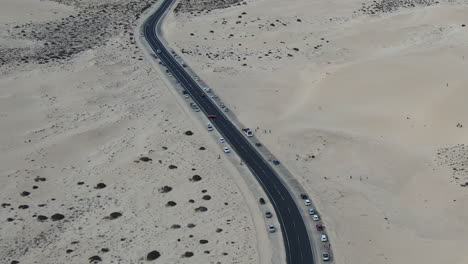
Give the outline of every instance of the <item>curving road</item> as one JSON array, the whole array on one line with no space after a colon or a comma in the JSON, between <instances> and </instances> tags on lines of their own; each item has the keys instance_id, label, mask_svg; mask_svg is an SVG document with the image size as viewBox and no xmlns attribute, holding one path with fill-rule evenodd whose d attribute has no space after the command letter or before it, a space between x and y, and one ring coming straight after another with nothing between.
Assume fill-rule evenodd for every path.
<instances>
[{"instance_id":1,"label":"curving road","mask_svg":"<svg viewBox=\"0 0 468 264\"><path fill-rule=\"evenodd\" d=\"M274 208L280 224L283 236L286 252L286 263L293 264L313 263L314 259L312 253L312 249L305 224L298 208L293 198L275 172L243 135L240 130L233 125L226 117L223 113L208 96L202 97L204 93L202 89L173 57L169 51L165 48L158 35L158 24L174 0L165 0L158 9L144 22L143 27L144 35L148 43L168 69L190 95L194 101L206 115L217 115L216 119L211 120L212 123L241 158L262 186L266 193ZM157 53L158 48L162 53Z\"/></svg>"}]
</instances>

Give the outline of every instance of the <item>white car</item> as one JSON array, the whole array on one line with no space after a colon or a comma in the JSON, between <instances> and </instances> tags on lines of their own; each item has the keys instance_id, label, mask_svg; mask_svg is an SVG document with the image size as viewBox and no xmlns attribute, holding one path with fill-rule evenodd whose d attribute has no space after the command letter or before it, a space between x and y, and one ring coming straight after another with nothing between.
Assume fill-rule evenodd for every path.
<instances>
[{"instance_id":1,"label":"white car","mask_svg":"<svg viewBox=\"0 0 468 264\"><path fill-rule=\"evenodd\" d=\"M203 89L206 93L210 93L211 92L211 88L206 87Z\"/></svg>"},{"instance_id":2,"label":"white car","mask_svg":"<svg viewBox=\"0 0 468 264\"><path fill-rule=\"evenodd\" d=\"M307 200L304 200L304 202L306 206L310 206L311 205L311 201L309 199L305 199Z\"/></svg>"},{"instance_id":3,"label":"white car","mask_svg":"<svg viewBox=\"0 0 468 264\"><path fill-rule=\"evenodd\" d=\"M201 80L196 76L193 78L197 81Z\"/></svg>"},{"instance_id":4,"label":"white car","mask_svg":"<svg viewBox=\"0 0 468 264\"><path fill-rule=\"evenodd\" d=\"M247 135L245 136L252 137L253 136L253 132L248 128L245 128L241 130Z\"/></svg>"},{"instance_id":5,"label":"white car","mask_svg":"<svg viewBox=\"0 0 468 264\"><path fill-rule=\"evenodd\" d=\"M270 224L269 226L268 224L268 230L270 233L274 233L276 231L276 227L275 229L274 225Z\"/></svg>"},{"instance_id":6,"label":"white car","mask_svg":"<svg viewBox=\"0 0 468 264\"><path fill-rule=\"evenodd\" d=\"M212 123L207 123L207 127L208 131L212 131L213 129L212 125L210 124Z\"/></svg>"},{"instance_id":7,"label":"white car","mask_svg":"<svg viewBox=\"0 0 468 264\"><path fill-rule=\"evenodd\" d=\"M316 214L312 216L313 221L319 221L320 219L318 215Z\"/></svg>"},{"instance_id":8,"label":"white car","mask_svg":"<svg viewBox=\"0 0 468 264\"><path fill-rule=\"evenodd\" d=\"M213 94L209 97L212 98L217 98L219 97L215 94Z\"/></svg>"},{"instance_id":9,"label":"white car","mask_svg":"<svg viewBox=\"0 0 468 264\"><path fill-rule=\"evenodd\" d=\"M326 234L322 234L321 237L321 242L327 242L328 240L327 235Z\"/></svg>"},{"instance_id":10,"label":"white car","mask_svg":"<svg viewBox=\"0 0 468 264\"><path fill-rule=\"evenodd\" d=\"M168 76L170 77L174 76L170 73L168 73Z\"/></svg>"},{"instance_id":11,"label":"white car","mask_svg":"<svg viewBox=\"0 0 468 264\"><path fill-rule=\"evenodd\" d=\"M315 213L314 209L313 208L309 208L308 211L308 212L310 215L314 215Z\"/></svg>"},{"instance_id":12,"label":"white car","mask_svg":"<svg viewBox=\"0 0 468 264\"><path fill-rule=\"evenodd\" d=\"M225 139L224 138L220 138L219 141L220 143L224 143L225 141Z\"/></svg>"},{"instance_id":13,"label":"white car","mask_svg":"<svg viewBox=\"0 0 468 264\"><path fill-rule=\"evenodd\" d=\"M228 147L224 147L223 150L225 153L229 153L230 151Z\"/></svg>"},{"instance_id":14,"label":"white car","mask_svg":"<svg viewBox=\"0 0 468 264\"><path fill-rule=\"evenodd\" d=\"M330 260L330 256L328 252L324 252L323 251L322 256L323 261L329 261Z\"/></svg>"}]
</instances>

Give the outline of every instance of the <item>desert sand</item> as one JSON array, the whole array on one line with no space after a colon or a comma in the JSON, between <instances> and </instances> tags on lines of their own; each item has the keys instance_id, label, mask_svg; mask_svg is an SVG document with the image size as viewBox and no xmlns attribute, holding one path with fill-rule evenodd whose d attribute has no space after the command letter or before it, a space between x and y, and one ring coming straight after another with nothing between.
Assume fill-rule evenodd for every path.
<instances>
[{"instance_id":1,"label":"desert sand","mask_svg":"<svg viewBox=\"0 0 468 264\"><path fill-rule=\"evenodd\" d=\"M163 27L165 36L183 58L220 97L246 127L254 128L262 143L271 150L305 187L323 217L333 250L336 263L395 263L446 263L459 264L468 263L466 248L468 244L468 117L467 90L468 42L468 5L462 1L305 1L253 0L222 4L212 1L183 1L168 18ZM217 5L223 9L210 8Z\"/></svg>"},{"instance_id":2,"label":"desert sand","mask_svg":"<svg viewBox=\"0 0 468 264\"><path fill-rule=\"evenodd\" d=\"M3 263L262 263L272 263L271 258L281 253L273 253L261 211L257 203L258 197L264 195L254 181L244 181L243 176L251 177L244 168L239 168L235 153L227 157L215 140L216 132L209 135L203 126L203 117L189 110L186 104L134 37L142 20L141 13L153 4L148 1L73 1L5 0L0 3L0 72L0 217L0 257ZM279 244L281 234L277 233L272 245Z\"/></svg>"}]
</instances>

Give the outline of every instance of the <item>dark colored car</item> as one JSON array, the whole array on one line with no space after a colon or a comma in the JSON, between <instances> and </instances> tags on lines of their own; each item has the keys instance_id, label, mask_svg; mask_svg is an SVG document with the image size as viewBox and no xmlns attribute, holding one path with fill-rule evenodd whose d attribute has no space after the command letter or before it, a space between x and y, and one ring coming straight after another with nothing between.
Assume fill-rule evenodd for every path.
<instances>
[{"instance_id":1,"label":"dark colored car","mask_svg":"<svg viewBox=\"0 0 468 264\"><path fill-rule=\"evenodd\" d=\"M208 115L207 118L209 119L213 119L217 118L217 115Z\"/></svg>"},{"instance_id":2,"label":"dark colored car","mask_svg":"<svg viewBox=\"0 0 468 264\"><path fill-rule=\"evenodd\" d=\"M203 93L199 95L202 97L205 97L205 94Z\"/></svg>"},{"instance_id":3,"label":"dark colored car","mask_svg":"<svg viewBox=\"0 0 468 264\"><path fill-rule=\"evenodd\" d=\"M278 165L281 163L277 160L273 160L273 164Z\"/></svg>"},{"instance_id":4,"label":"dark colored car","mask_svg":"<svg viewBox=\"0 0 468 264\"><path fill-rule=\"evenodd\" d=\"M323 225L319 224L316 225L316 230L319 231L323 231L324 227Z\"/></svg>"},{"instance_id":5,"label":"dark colored car","mask_svg":"<svg viewBox=\"0 0 468 264\"><path fill-rule=\"evenodd\" d=\"M302 200L303 199L305 199L303 200L308 199L308 195L304 193L303 193L300 195Z\"/></svg>"},{"instance_id":6,"label":"dark colored car","mask_svg":"<svg viewBox=\"0 0 468 264\"><path fill-rule=\"evenodd\" d=\"M263 204L261 205L265 204L265 202L264 198L260 198L259 200L260 204Z\"/></svg>"}]
</instances>

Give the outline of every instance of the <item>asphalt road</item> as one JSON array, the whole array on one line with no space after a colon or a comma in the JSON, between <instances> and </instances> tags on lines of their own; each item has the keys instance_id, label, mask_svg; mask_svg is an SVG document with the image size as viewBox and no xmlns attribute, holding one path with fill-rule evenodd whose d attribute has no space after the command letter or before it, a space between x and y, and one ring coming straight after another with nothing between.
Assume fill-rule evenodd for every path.
<instances>
[{"instance_id":1,"label":"asphalt road","mask_svg":"<svg viewBox=\"0 0 468 264\"><path fill-rule=\"evenodd\" d=\"M205 115L217 115L217 118L210 121L221 134L248 167L266 192L275 210L275 215L278 219L282 230L286 253L286 263L291 264L314 263L312 249L305 224L297 206L292 197L268 162L262 158L253 145L251 145L247 139L238 128L235 127L225 116L221 110L208 96L202 97L204 93L202 89L173 57L163 44L156 33L158 29L158 23L163 16L166 10L170 7L173 0L164 0L160 7L146 20L143 26L144 36L154 52L166 66L173 75L181 84ZM158 49L162 52L157 54Z\"/></svg>"}]
</instances>

